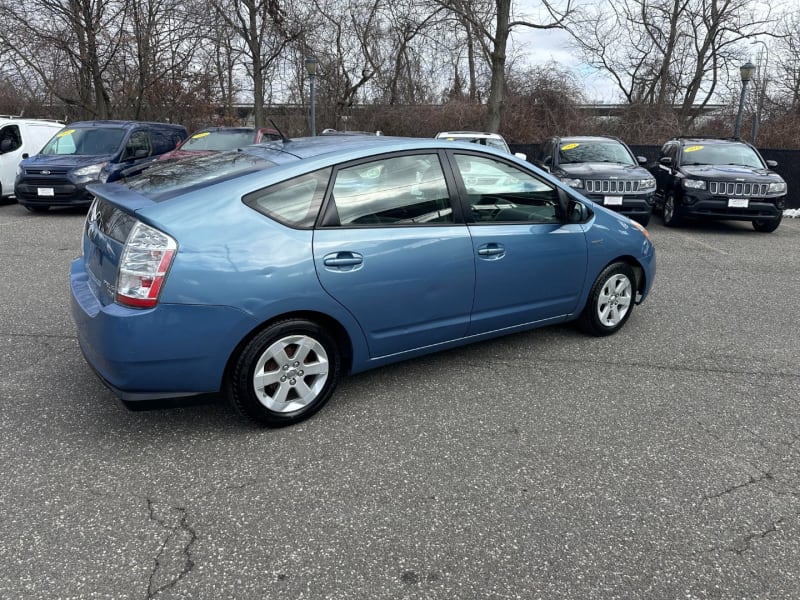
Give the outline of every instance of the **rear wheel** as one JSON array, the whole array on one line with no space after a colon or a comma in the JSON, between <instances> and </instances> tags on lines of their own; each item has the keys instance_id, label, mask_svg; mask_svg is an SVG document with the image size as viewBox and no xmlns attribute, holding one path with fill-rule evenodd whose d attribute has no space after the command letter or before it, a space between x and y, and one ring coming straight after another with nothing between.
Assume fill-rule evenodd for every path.
<instances>
[{"instance_id":1,"label":"rear wheel","mask_svg":"<svg viewBox=\"0 0 800 600\"><path fill-rule=\"evenodd\" d=\"M634 306L635 286L635 276L632 268L627 263L617 262L610 265L603 270L595 281L591 289L587 303L578 321L578 325L587 333L598 336L611 335L621 328L630 316Z\"/></svg>"},{"instance_id":2,"label":"rear wheel","mask_svg":"<svg viewBox=\"0 0 800 600\"><path fill-rule=\"evenodd\" d=\"M665 199L663 209L663 220L665 225L669 227L675 227L680 225L680 217L677 213L677 201L674 193L669 193Z\"/></svg>"},{"instance_id":3,"label":"rear wheel","mask_svg":"<svg viewBox=\"0 0 800 600\"><path fill-rule=\"evenodd\" d=\"M332 395L340 376L340 353L334 338L315 322L301 319L293 319L276 323L266 328L245 346L235 363L229 385L229 395L234 406L239 413L261 425L279 427L293 424L308 418L320 409Z\"/></svg>"},{"instance_id":4,"label":"rear wheel","mask_svg":"<svg viewBox=\"0 0 800 600\"><path fill-rule=\"evenodd\" d=\"M778 218L779 219L771 220L754 220L752 223L753 228L758 232L769 233L774 232L779 226L782 220L782 212Z\"/></svg>"}]
</instances>

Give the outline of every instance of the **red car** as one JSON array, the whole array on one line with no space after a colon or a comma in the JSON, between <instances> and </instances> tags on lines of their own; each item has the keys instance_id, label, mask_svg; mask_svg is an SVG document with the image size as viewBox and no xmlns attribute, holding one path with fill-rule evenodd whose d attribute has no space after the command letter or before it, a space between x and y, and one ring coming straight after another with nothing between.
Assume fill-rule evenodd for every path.
<instances>
[{"instance_id":1,"label":"red car","mask_svg":"<svg viewBox=\"0 0 800 600\"><path fill-rule=\"evenodd\" d=\"M207 155L222 151L233 150L247 145L281 139L280 133L276 130L271 128L235 127L209 127L197 131L181 143L173 150L160 156L159 160L175 160L192 156L198 156Z\"/></svg>"}]
</instances>

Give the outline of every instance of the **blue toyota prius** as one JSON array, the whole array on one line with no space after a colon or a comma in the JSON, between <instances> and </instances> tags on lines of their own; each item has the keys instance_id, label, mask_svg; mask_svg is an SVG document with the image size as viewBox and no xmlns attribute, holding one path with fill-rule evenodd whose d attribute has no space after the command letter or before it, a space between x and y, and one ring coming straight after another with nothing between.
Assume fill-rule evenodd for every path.
<instances>
[{"instance_id":1,"label":"blue toyota prius","mask_svg":"<svg viewBox=\"0 0 800 600\"><path fill-rule=\"evenodd\" d=\"M325 404L343 375L491 337L575 319L591 335L609 335L621 328L651 288L655 272L655 251L643 226L593 203L525 161L485 147L443 140L362 136L321 136L250 146L239 150L156 165L126 182L89 186L94 198L82 233L82 254L70 265L72 311L83 355L104 382L129 406L149 400L224 393L241 414L265 426L283 426L308 418Z\"/></svg>"}]
</instances>

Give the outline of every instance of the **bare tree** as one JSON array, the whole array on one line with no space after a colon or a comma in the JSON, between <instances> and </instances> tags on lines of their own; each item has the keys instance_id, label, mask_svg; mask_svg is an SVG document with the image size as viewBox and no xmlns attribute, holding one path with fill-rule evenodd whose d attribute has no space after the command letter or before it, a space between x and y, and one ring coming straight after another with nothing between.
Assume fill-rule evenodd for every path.
<instances>
[{"instance_id":1,"label":"bare tree","mask_svg":"<svg viewBox=\"0 0 800 600\"><path fill-rule=\"evenodd\" d=\"M105 79L109 64L114 60L119 41L118 31L125 19L126 3L114 0L32 0L25 2L1 1L0 6L0 44L22 64L38 77L50 92L67 104L75 107L80 116L107 119L111 112L111 101Z\"/></svg>"},{"instance_id":2,"label":"bare tree","mask_svg":"<svg viewBox=\"0 0 800 600\"><path fill-rule=\"evenodd\" d=\"M512 0L494 0L494 4L487 4L485 0L437 0L442 4L469 23L491 68L491 80L487 105L487 115L486 130L495 132L499 131L505 107L505 84L508 41L512 31L516 28L549 29L561 28L573 11L572 0L567 0L563 6L558 6L548 0L541 0L544 22L539 22L526 18L513 18Z\"/></svg>"},{"instance_id":3,"label":"bare tree","mask_svg":"<svg viewBox=\"0 0 800 600\"><path fill-rule=\"evenodd\" d=\"M568 29L587 62L606 72L616 84L626 101L631 104L678 105L679 120L685 125L690 124L715 95L719 86L738 65L742 55L741 46L743 39L766 32L774 23L774 18L761 10L753 0L623 0L619 2L608 0L589 7L571 17Z\"/></svg>"},{"instance_id":4,"label":"bare tree","mask_svg":"<svg viewBox=\"0 0 800 600\"><path fill-rule=\"evenodd\" d=\"M255 127L262 126L265 122L265 105L268 74L276 65L291 42L299 37L301 29L298 22L288 22L279 0L211 0L211 4L222 19L237 35L243 45L243 51L248 61L247 68L248 74L252 81Z\"/></svg>"}]
</instances>

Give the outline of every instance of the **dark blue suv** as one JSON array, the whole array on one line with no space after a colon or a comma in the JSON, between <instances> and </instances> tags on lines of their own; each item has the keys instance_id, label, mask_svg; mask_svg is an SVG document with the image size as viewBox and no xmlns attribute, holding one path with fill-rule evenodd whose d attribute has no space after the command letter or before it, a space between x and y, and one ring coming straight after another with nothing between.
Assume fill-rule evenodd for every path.
<instances>
[{"instance_id":1,"label":"dark blue suv","mask_svg":"<svg viewBox=\"0 0 800 600\"><path fill-rule=\"evenodd\" d=\"M87 184L95 182L111 182L138 173L159 156L174 149L189 134L184 126L171 124L134 121L109 121L76 122L68 125L54 136L38 154L22 160L18 168L15 185L15 195L18 203L33 212L46 211L52 206L89 206L92 196L86 189Z\"/></svg>"}]
</instances>

